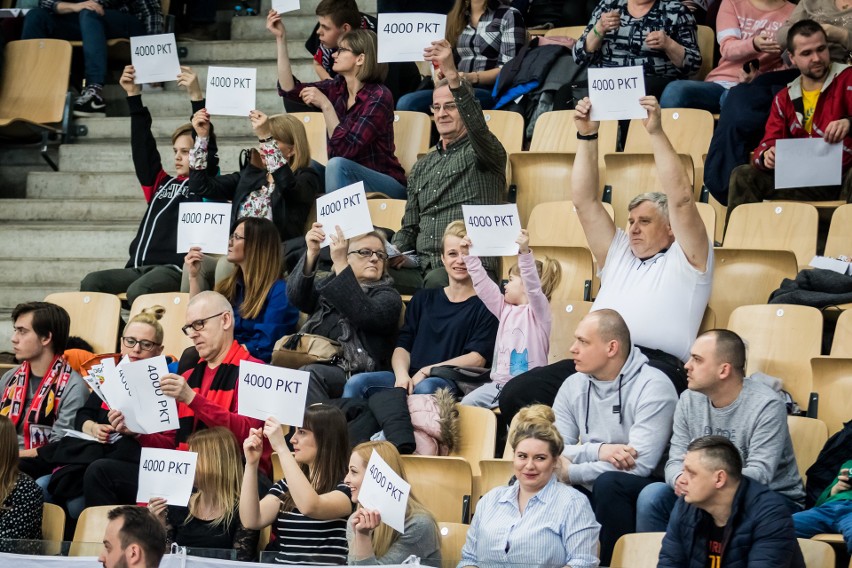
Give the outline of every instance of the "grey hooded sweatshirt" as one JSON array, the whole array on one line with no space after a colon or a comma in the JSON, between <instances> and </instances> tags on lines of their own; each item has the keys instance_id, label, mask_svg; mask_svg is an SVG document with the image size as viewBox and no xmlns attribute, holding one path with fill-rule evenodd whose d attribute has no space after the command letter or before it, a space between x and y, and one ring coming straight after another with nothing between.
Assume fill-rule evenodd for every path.
<instances>
[{"instance_id":1,"label":"grey hooded sweatshirt","mask_svg":"<svg viewBox=\"0 0 852 568\"><path fill-rule=\"evenodd\" d=\"M611 381L599 380L590 375L578 372L567 378L558 392L553 407L556 417L556 425L565 442L564 456L570 460L569 476L572 484L581 484L590 489L594 481L600 474L610 471L619 471L611 463L598 460L599 447L603 444L627 444L635 448L638 454L635 467L627 473L643 477L651 476L663 457L671 436L673 416L678 399L676 391L670 380L660 371L647 365L648 359L638 348L633 347L618 377Z\"/></svg>"}]
</instances>

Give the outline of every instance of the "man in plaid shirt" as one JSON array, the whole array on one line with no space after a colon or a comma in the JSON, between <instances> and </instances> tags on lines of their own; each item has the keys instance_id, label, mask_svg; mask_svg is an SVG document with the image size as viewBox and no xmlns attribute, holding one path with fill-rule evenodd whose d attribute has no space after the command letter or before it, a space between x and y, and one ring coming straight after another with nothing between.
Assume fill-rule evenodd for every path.
<instances>
[{"instance_id":1,"label":"man in plaid shirt","mask_svg":"<svg viewBox=\"0 0 852 568\"><path fill-rule=\"evenodd\" d=\"M414 251L420 260L418 268L402 268L403 256L390 259L391 273L400 292L411 293L422 287L442 287L448 285L448 277L440 261L442 236L447 224L462 217L462 204L486 205L501 203L506 185L506 153L500 141L489 130L480 107L469 84L461 78L453 59L452 49L446 40L440 40L425 50L425 60L438 62L444 81L439 81L433 93L432 111L440 139L435 149L416 163L408 177L408 196L401 229L394 235L393 244L403 253ZM484 258L483 263L493 276L496 271L496 258Z\"/></svg>"},{"instance_id":2,"label":"man in plaid shirt","mask_svg":"<svg viewBox=\"0 0 852 568\"><path fill-rule=\"evenodd\" d=\"M76 1L40 0L38 8L31 10L25 18L22 39L29 39L50 37L72 41L83 40L85 89L75 102L73 112L76 117L106 116L106 105L102 94L107 68L107 39L163 33L163 15L159 0L84 0Z\"/></svg>"}]
</instances>

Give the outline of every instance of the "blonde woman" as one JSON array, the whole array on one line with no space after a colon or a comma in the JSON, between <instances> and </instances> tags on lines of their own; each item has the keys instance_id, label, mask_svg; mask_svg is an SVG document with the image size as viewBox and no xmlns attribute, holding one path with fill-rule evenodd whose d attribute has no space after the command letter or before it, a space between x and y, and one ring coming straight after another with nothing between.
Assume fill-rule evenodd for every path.
<instances>
[{"instance_id":1,"label":"blonde woman","mask_svg":"<svg viewBox=\"0 0 852 568\"><path fill-rule=\"evenodd\" d=\"M380 512L360 506L350 517L347 527L347 539L349 547L348 564L353 565L369 565L400 564L412 554L420 558L420 564L430 566L441 566L440 541L437 524L433 516L415 497L413 488L406 509L404 535L382 522ZM358 496L372 452L375 450L394 472L406 479L404 467L399 453L394 445L386 441L361 443L353 449L344 483L350 488L353 503L358 503Z\"/></svg>"},{"instance_id":2,"label":"blonde woman","mask_svg":"<svg viewBox=\"0 0 852 568\"><path fill-rule=\"evenodd\" d=\"M18 441L15 427L7 416L0 416L0 539L31 539L38 540L42 538L41 528L42 522L43 494L32 478L18 470L19 456Z\"/></svg>"},{"instance_id":3,"label":"blonde woman","mask_svg":"<svg viewBox=\"0 0 852 568\"><path fill-rule=\"evenodd\" d=\"M258 531L246 529L239 521L239 503L243 473L242 460L237 441L232 432L222 426L195 432L188 440L189 451L198 452L195 476L195 491L190 498L188 507L169 506L164 498L151 498L148 508L166 526L168 542L191 548L235 549L238 561L251 561L255 558L259 535Z\"/></svg>"}]
</instances>

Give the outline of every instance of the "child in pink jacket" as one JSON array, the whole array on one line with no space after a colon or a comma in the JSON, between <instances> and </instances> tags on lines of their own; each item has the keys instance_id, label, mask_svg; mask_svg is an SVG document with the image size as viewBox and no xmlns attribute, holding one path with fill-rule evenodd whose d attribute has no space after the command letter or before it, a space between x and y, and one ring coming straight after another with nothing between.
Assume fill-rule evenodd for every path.
<instances>
[{"instance_id":1,"label":"child in pink jacket","mask_svg":"<svg viewBox=\"0 0 852 568\"><path fill-rule=\"evenodd\" d=\"M505 287L505 295L501 294L499 286L489 278L478 257L466 256L464 260L478 296L485 305L499 320L490 381L466 395L462 400L462 404L496 409L500 389L513 377L534 368L547 364L552 319L549 302L552 293L561 279L561 267L558 261L545 257L543 261L536 261L529 247L529 232L523 229L516 242L519 246L518 263L509 270L510 278ZM466 236L461 243L470 247L470 241Z\"/></svg>"}]
</instances>

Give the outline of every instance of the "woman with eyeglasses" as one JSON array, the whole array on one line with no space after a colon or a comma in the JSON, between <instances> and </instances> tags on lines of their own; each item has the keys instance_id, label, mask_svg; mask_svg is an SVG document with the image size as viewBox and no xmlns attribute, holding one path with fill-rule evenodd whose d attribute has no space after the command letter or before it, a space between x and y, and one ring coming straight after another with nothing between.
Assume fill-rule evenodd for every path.
<instances>
[{"instance_id":1,"label":"woman with eyeglasses","mask_svg":"<svg viewBox=\"0 0 852 568\"><path fill-rule=\"evenodd\" d=\"M328 163L325 172L325 192L333 191L362 179L367 191L382 192L395 199L405 199L407 195L405 172L395 155L394 132L394 101L390 90L382 84L387 76L387 64L377 62L377 39L374 32L362 29L352 30L343 34L338 41L338 49L333 55L333 69L337 74L336 78L312 83L300 83L293 77L288 50L286 32L280 14L270 9L265 27L276 37L278 57L278 89L281 97L319 108L326 122Z\"/></svg>"},{"instance_id":2,"label":"woman with eyeglasses","mask_svg":"<svg viewBox=\"0 0 852 568\"><path fill-rule=\"evenodd\" d=\"M307 250L289 277L287 294L291 302L303 312L311 314L299 332L319 335L341 343L341 354L338 360L324 364L310 364L302 368L311 374L307 397L308 404L340 398L347 380L354 373L389 369L403 303L387 272L386 239L380 232L373 231L346 241L339 226L329 235L332 270L329 276L317 280L317 263L321 246L327 236L325 227L315 222L306 235Z\"/></svg>"},{"instance_id":3,"label":"woman with eyeglasses","mask_svg":"<svg viewBox=\"0 0 852 568\"><path fill-rule=\"evenodd\" d=\"M237 342L245 346L253 356L269 363L275 341L294 330L298 319L298 310L288 301L286 282L283 278L283 261L278 233L273 223L265 218L245 217L237 221L229 239L227 261L235 265L235 270L226 278L217 282L215 289L229 300L234 310L234 335ZM189 293L191 298L203 290L200 268L203 261L201 249L193 247L185 257L185 270L189 275Z\"/></svg>"}]
</instances>

